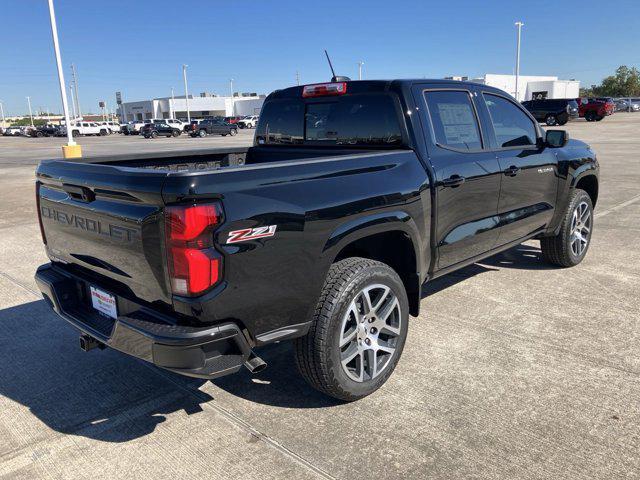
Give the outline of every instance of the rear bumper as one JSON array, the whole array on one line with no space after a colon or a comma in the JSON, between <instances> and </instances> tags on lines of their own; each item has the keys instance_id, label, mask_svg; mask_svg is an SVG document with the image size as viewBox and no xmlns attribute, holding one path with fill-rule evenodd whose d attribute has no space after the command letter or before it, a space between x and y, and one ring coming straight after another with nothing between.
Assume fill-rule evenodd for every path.
<instances>
[{"instance_id":1,"label":"rear bumper","mask_svg":"<svg viewBox=\"0 0 640 480\"><path fill-rule=\"evenodd\" d=\"M237 324L230 322L213 326L197 327L177 325L169 318L141 305L132 305L131 301L116 297L119 306L126 303L127 313L112 319L93 310L84 292L88 291L88 282L50 264L38 268L35 277L37 284L49 306L60 316L82 332L94 338L105 345L158 366L186 376L210 379L237 372L251 356L250 346Z\"/></svg>"}]
</instances>

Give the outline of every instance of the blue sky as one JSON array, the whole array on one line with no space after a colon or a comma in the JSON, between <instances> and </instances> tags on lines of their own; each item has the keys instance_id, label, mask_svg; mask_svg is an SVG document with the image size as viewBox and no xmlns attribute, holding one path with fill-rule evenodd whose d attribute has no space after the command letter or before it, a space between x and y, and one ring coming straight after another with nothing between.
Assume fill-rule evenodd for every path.
<instances>
[{"instance_id":1,"label":"blue sky","mask_svg":"<svg viewBox=\"0 0 640 480\"><path fill-rule=\"evenodd\" d=\"M71 62L77 64L82 110L98 111L97 100L105 99L112 106L115 102L115 91L122 91L126 101L169 95L171 86L179 93L183 92L181 64L189 64L189 93L210 91L225 95L229 90L229 78L235 78L235 90L264 93L294 84L297 70L304 84L328 80L330 76L322 49L329 49L337 73L357 78L357 61L364 60L364 78L442 77L449 75L479 76L485 73L511 73L515 67L515 20L524 21L521 74L548 75L580 79L583 85L595 84L621 64L640 66L640 1L610 0L604 13L601 2L592 0L380 1L345 0L336 1L246 0L242 1L194 0L55 0L63 61L68 82ZM25 95L31 95L33 106L61 110L46 0L2 0L2 49L0 55L0 97L8 114L21 114L27 111Z\"/></svg>"}]
</instances>

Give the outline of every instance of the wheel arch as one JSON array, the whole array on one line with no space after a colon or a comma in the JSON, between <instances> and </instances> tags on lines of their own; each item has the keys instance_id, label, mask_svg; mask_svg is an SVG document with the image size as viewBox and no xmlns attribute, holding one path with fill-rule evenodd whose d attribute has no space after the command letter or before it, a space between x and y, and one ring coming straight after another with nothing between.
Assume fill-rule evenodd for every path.
<instances>
[{"instance_id":1,"label":"wheel arch","mask_svg":"<svg viewBox=\"0 0 640 480\"><path fill-rule=\"evenodd\" d=\"M419 312L421 279L419 266L423 264L418 240L418 230L413 220L406 212L398 211L366 216L346 223L334 230L325 245L323 254L330 264L348 257L361 257L379 261L388 265L398 273L405 287L409 301L409 310L411 315L417 316Z\"/></svg>"},{"instance_id":2,"label":"wheel arch","mask_svg":"<svg viewBox=\"0 0 640 480\"><path fill-rule=\"evenodd\" d=\"M587 173L577 178L574 184L574 188L581 189L587 192L587 193L591 199L594 208L598 200L599 186L598 179L596 175Z\"/></svg>"}]
</instances>

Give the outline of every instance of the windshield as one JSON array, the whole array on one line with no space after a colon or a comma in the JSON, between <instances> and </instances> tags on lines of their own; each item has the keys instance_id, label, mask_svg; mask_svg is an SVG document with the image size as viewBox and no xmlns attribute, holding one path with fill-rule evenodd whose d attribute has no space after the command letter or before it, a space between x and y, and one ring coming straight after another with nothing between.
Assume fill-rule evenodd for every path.
<instances>
[{"instance_id":1,"label":"windshield","mask_svg":"<svg viewBox=\"0 0 640 480\"><path fill-rule=\"evenodd\" d=\"M333 145L348 146L397 146L403 144L402 132L396 107L393 98L387 94L359 94L337 97L322 97L309 100L297 99L272 100L266 103L260 116L255 139L258 145L281 144Z\"/></svg>"}]
</instances>

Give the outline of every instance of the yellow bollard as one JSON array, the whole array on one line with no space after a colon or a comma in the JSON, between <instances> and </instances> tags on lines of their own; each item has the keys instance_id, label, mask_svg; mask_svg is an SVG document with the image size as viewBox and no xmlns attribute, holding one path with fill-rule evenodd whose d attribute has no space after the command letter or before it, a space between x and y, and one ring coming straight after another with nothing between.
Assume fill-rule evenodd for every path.
<instances>
[{"instance_id":1,"label":"yellow bollard","mask_svg":"<svg viewBox=\"0 0 640 480\"><path fill-rule=\"evenodd\" d=\"M66 158L80 158L82 157L82 153L81 146L79 145L63 145L62 147L63 153L63 157Z\"/></svg>"}]
</instances>

